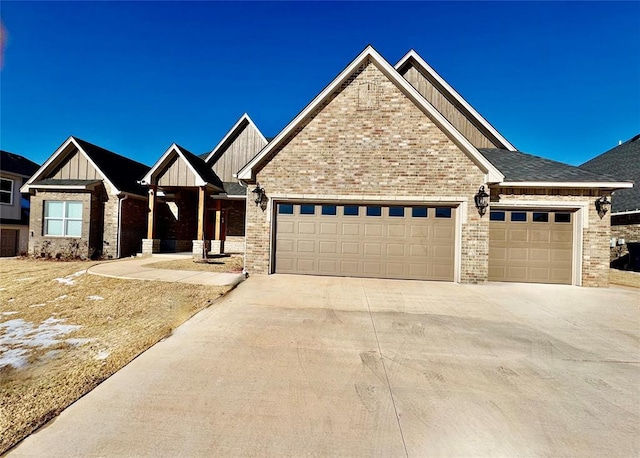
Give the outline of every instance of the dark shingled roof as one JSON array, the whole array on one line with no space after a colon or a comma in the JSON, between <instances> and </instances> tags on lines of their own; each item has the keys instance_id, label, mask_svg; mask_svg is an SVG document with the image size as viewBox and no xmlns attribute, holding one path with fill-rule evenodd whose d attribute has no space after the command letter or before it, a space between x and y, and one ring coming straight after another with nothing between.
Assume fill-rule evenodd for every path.
<instances>
[{"instance_id":1,"label":"dark shingled roof","mask_svg":"<svg viewBox=\"0 0 640 458\"><path fill-rule=\"evenodd\" d=\"M227 195L232 196L246 196L246 188L237 182L224 182L224 189Z\"/></svg>"},{"instance_id":2,"label":"dark shingled roof","mask_svg":"<svg viewBox=\"0 0 640 458\"><path fill-rule=\"evenodd\" d=\"M504 181L515 182L521 181L558 182L619 182L620 180L614 177L596 173L566 164L517 151L511 151L504 149L496 149L482 148L478 151L505 176Z\"/></svg>"},{"instance_id":3,"label":"dark shingled roof","mask_svg":"<svg viewBox=\"0 0 640 458\"><path fill-rule=\"evenodd\" d=\"M142 179L149 170L148 166L105 149L75 137L73 137L100 170L118 190L143 196L147 196L147 188L139 185L137 181Z\"/></svg>"},{"instance_id":4,"label":"dark shingled roof","mask_svg":"<svg viewBox=\"0 0 640 458\"><path fill-rule=\"evenodd\" d=\"M102 180L91 180L69 179L46 179L35 182L31 184L35 186L39 185L48 186L83 186L102 182Z\"/></svg>"},{"instance_id":5,"label":"dark shingled roof","mask_svg":"<svg viewBox=\"0 0 640 458\"><path fill-rule=\"evenodd\" d=\"M32 161L20 155L1 150L0 151L0 170L13 173L19 175L30 177L39 169L39 165Z\"/></svg>"},{"instance_id":6,"label":"dark shingled roof","mask_svg":"<svg viewBox=\"0 0 640 458\"><path fill-rule=\"evenodd\" d=\"M634 181L634 187L630 189L623 189L616 191L612 199L612 213L640 210L640 133L627 141L590 160L579 166L581 169L596 172L605 173L616 177L620 181Z\"/></svg>"},{"instance_id":7,"label":"dark shingled roof","mask_svg":"<svg viewBox=\"0 0 640 458\"><path fill-rule=\"evenodd\" d=\"M197 156L186 149L176 144L176 145L184 155L186 160L190 163L203 180L220 188L220 189L224 189L224 185L220 179L206 163L201 157Z\"/></svg>"}]
</instances>

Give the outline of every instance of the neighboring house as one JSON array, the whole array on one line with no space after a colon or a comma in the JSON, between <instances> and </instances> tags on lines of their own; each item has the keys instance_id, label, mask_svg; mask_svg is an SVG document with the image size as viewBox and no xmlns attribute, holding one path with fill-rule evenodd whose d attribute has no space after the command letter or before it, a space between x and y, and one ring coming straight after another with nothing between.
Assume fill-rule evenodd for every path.
<instances>
[{"instance_id":1,"label":"neighboring house","mask_svg":"<svg viewBox=\"0 0 640 458\"><path fill-rule=\"evenodd\" d=\"M244 253L246 195L247 191L235 177L235 173L266 145L267 141L248 115L244 114L211 152L197 156L180 146L173 144L151 168L141 181L149 188L149 203L150 215L147 236L143 243L143 254L161 251L193 251L198 256L205 252L222 253Z\"/></svg>"},{"instance_id":2,"label":"neighboring house","mask_svg":"<svg viewBox=\"0 0 640 458\"><path fill-rule=\"evenodd\" d=\"M599 217L594 201L630 184L572 166L521 153L467 103L467 102L412 50L394 68L370 46L359 55L264 148L237 173L238 178L263 196L259 206L247 198L245 269L251 274L287 273L454 281L471 284L488 280L608 286L610 216ZM484 217L475 205L483 203L482 185L490 196Z\"/></svg>"},{"instance_id":3,"label":"neighboring house","mask_svg":"<svg viewBox=\"0 0 640 458\"><path fill-rule=\"evenodd\" d=\"M627 253L627 242L640 242L640 185L640 137L640 133L629 140L581 165L581 169L609 175L625 181L633 181L635 184L634 188L617 190L612 196L611 219L611 256L612 260Z\"/></svg>"},{"instance_id":4,"label":"neighboring house","mask_svg":"<svg viewBox=\"0 0 640 458\"><path fill-rule=\"evenodd\" d=\"M136 182L150 169L142 164L72 136L68 138L24 185L20 191L30 194L31 203L29 252L39 256L103 257L110 258L129 256L138 252L147 227L147 190Z\"/></svg>"},{"instance_id":5,"label":"neighboring house","mask_svg":"<svg viewBox=\"0 0 640 458\"><path fill-rule=\"evenodd\" d=\"M23 200L20 191L22 184L38 169L38 165L25 157L5 151L0 151L0 256L5 257L26 253L28 249L28 239L29 207L27 198Z\"/></svg>"}]
</instances>

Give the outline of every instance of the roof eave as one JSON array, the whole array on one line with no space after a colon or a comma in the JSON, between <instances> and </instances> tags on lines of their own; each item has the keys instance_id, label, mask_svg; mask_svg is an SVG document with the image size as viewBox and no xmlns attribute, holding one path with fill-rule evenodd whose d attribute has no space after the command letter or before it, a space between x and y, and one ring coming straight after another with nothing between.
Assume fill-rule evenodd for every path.
<instances>
[{"instance_id":1,"label":"roof eave","mask_svg":"<svg viewBox=\"0 0 640 458\"><path fill-rule=\"evenodd\" d=\"M526 187L557 188L597 188L614 190L619 189L632 188L634 183L626 182L591 182L585 181L581 182L561 181L562 182L554 181L504 181L496 184L497 186L504 187L513 187L517 188Z\"/></svg>"}]
</instances>

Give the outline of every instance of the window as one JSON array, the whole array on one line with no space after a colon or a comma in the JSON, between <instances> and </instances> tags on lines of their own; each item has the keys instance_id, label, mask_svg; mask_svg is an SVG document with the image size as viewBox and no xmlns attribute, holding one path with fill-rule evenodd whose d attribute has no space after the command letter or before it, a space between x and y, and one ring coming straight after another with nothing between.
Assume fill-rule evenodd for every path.
<instances>
[{"instance_id":1,"label":"window","mask_svg":"<svg viewBox=\"0 0 640 458\"><path fill-rule=\"evenodd\" d=\"M289 215L293 214L293 205L291 204L278 204L278 213L281 214L289 214Z\"/></svg>"},{"instance_id":2,"label":"window","mask_svg":"<svg viewBox=\"0 0 640 458\"><path fill-rule=\"evenodd\" d=\"M392 217L404 217L404 207L401 207L395 206L393 207L389 207L389 216Z\"/></svg>"},{"instance_id":3,"label":"window","mask_svg":"<svg viewBox=\"0 0 640 458\"><path fill-rule=\"evenodd\" d=\"M549 214L546 212L534 212L533 215L533 222L548 222L549 220Z\"/></svg>"},{"instance_id":4,"label":"window","mask_svg":"<svg viewBox=\"0 0 640 458\"><path fill-rule=\"evenodd\" d=\"M300 214L303 215L314 215L315 213L315 205L312 205L306 204L304 205L300 205Z\"/></svg>"},{"instance_id":5,"label":"window","mask_svg":"<svg viewBox=\"0 0 640 458\"><path fill-rule=\"evenodd\" d=\"M322 205L322 215L335 215L337 214L337 210L336 205Z\"/></svg>"},{"instance_id":6,"label":"window","mask_svg":"<svg viewBox=\"0 0 640 458\"><path fill-rule=\"evenodd\" d=\"M555 216L555 222L558 223L570 223L571 221L571 214L569 213L555 213L554 218Z\"/></svg>"},{"instance_id":7,"label":"window","mask_svg":"<svg viewBox=\"0 0 640 458\"><path fill-rule=\"evenodd\" d=\"M366 216L381 216L382 212L382 210L380 206L367 206L366 209Z\"/></svg>"},{"instance_id":8,"label":"window","mask_svg":"<svg viewBox=\"0 0 640 458\"><path fill-rule=\"evenodd\" d=\"M12 205L13 189L13 184L14 184L13 180L4 178L0 178L0 203Z\"/></svg>"},{"instance_id":9,"label":"window","mask_svg":"<svg viewBox=\"0 0 640 458\"><path fill-rule=\"evenodd\" d=\"M428 213L427 207L413 207L412 210L412 217L417 218L425 218L427 217Z\"/></svg>"},{"instance_id":10,"label":"window","mask_svg":"<svg viewBox=\"0 0 640 458\"><path fill-rule=\"evenodd\" d=\"M45 201L45 223L44 234L48 236L57 236L80 237L82 232L82 201Z\"/></svg>"},{"instance_id":11,"label":"window","mask_svg":"<svg viewBox=\"0 0 640 458\"><path fill-rule=\"evenodd\" d=\"M490 214L490 221L505 221L505 212L503 211L491 211Z\"/></svg>"},{"instance_id":12,"label":"window","mask_svg":"<svg viewBox=\"0 0 640 458\"><path fill-rule=\"evenodd\" d=\"M358 216L359 214L359 208L360 207L351 205L352 206L344 206L344 210L343 212L344 216Z\"/></svg>"},{"instance_id":13,"label":"window","mask_svg":"<svg viewBox=\"0 0 640 458\"><path fill-rule=\"evenodd\" d=\"M437 207L435 210L435 217L438 218L451 218L452 213L451 208L443 207Z\"/></svg>"},{"instance_id":14,"label":"window","mask_svg":"<svg viewBox=\"0 0 640 458\"><path fill-rule=\"evenodd\" d=\"M514 222L526 222L527 220L527 216L526 212L511 212L511 221Z\"/></svg>"}]
</instances>

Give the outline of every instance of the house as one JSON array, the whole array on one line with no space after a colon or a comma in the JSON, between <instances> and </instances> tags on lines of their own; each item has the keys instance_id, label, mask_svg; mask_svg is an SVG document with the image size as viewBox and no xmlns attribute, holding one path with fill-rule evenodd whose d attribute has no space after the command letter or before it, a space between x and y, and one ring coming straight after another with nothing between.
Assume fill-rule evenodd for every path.
<instances>
[{"instance_id":1,"label":"house","mask_svg":"<svg viewBox=\"0 0 640 458\"><path fill-rule=\"evenodd\" d=\"M20 188L24 182L38 169L38 165L25 157L5 151L0 151L0 257L13 256L27 252L28 246L28 230L29 208L28 200L21 197Z\"/></svg>"},{"instance_id":2,"label":"house","mask_svg":"<svg viewBox=\"0 0 640 458\"><path fill-rule=\"evenodd\" d=\"M95 257L114 258L128 256L138 252L147 227L147 189L136 182L149 170L147 166L75 137L71 136L61 145L22 187L20 191L30 194L31 212L29 223L29 252L39 256L91 258Z\"/></svg>"},{"instance_id":3,"label":"house","mask_svg":"<svg viewBox=\"0 0 640 458\"><path fill-rule=\"evenodd\" d=\"M177 144L171 145L146 174L141 182L149 188L149 219L147 236L143 242L143 253L148 254L161 251L192 251L197 259L208 253L244 253L246 188L239 184L234 174L266 145L267 141L246 112L241 117L215 147L211 152L197 156Z\"/></svg>"},{"instance_id":4,"label":"house","mask_svg":"<svg viewBox=\"0 0 640 458\"><path fill-rule=\"evenodd\" d=\"M611 217L611 260L622 256L628 252L627 247L627 242L640 242L640 187L636 186L640 181L640 134L602 154L582 164L579 168L598 173L603 173L617 178L624 181L632 181L636 184L633 188L617 190L612 196Z\"/></svg>"},{"instance_id":5,"label":"house","mask_svg":"<svg viewBox=\"0 0 640 458\"><path fill-rule=\"evenodd\" d=\"M608 286L610 215L599 215L595 202L633 184L519 151L472 107L414 51L407 53L394 67L369 45L332 81L293 120L236 174L240 182L253 189L257 199L246 199L246 244L245 269L251 274L283 273L435 280L475 283L488 280Z\"/></svg>"}]
</instances>

